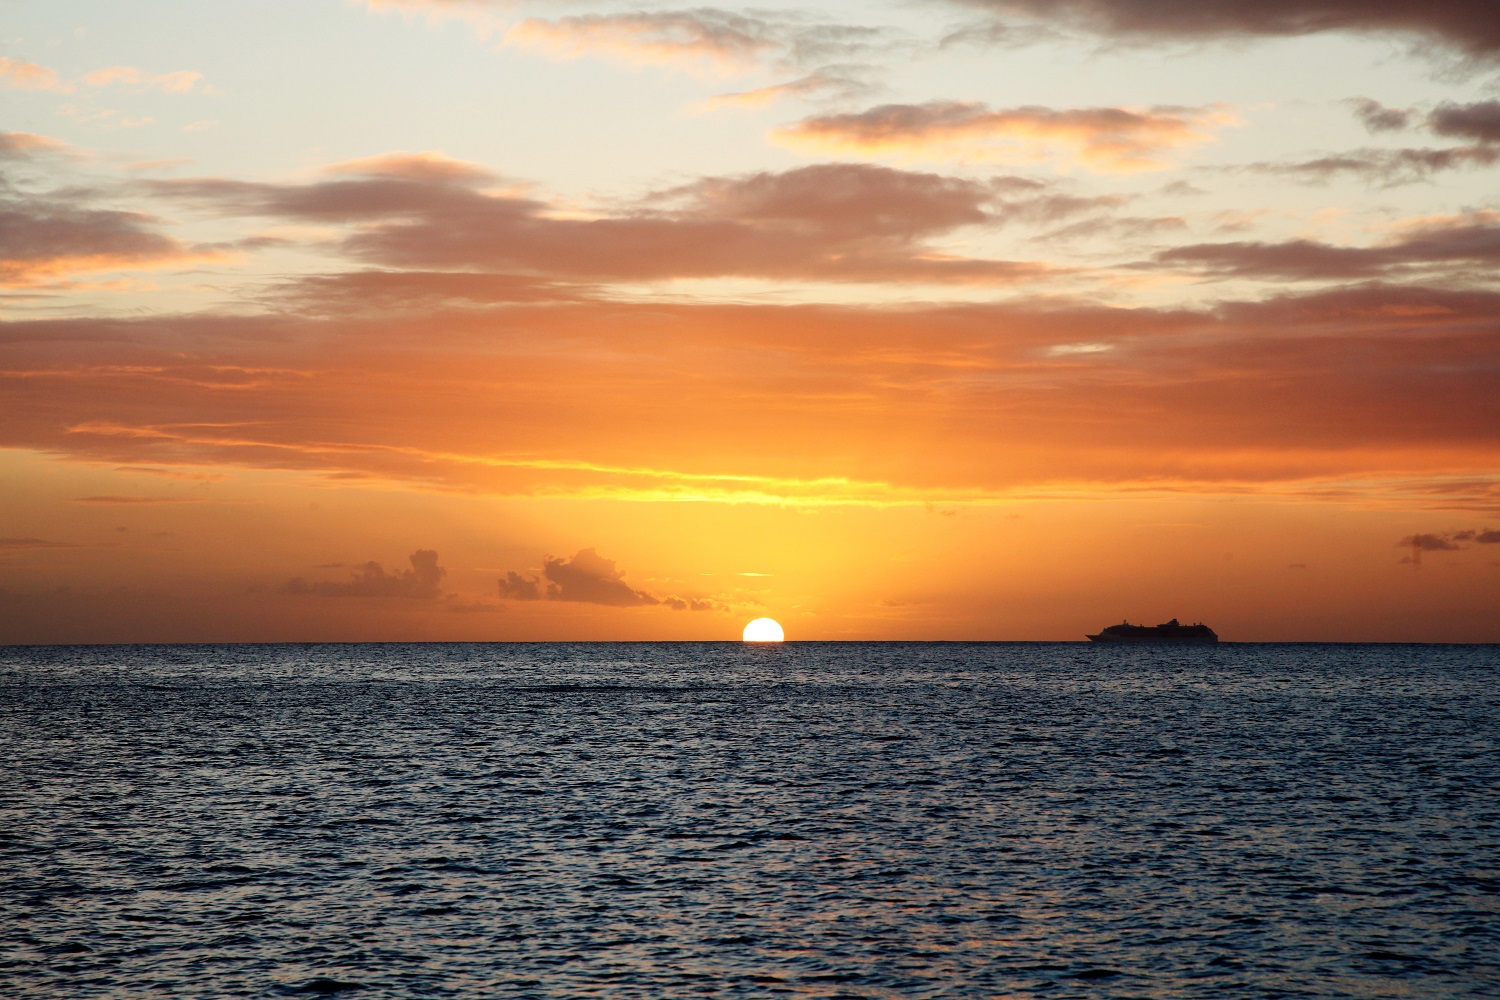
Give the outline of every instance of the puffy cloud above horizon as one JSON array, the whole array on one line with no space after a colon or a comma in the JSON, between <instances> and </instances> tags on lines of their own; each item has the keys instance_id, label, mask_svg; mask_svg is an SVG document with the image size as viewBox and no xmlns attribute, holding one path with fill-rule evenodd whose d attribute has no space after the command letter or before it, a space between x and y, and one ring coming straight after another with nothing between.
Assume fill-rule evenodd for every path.
<instances>
[{"instance_id":1,"label":"puffy cloud above horizon","mask_svg":"<svg viewBox=\"0 0 1500 1000\"><path fill-rule=\"evenodd\" d=\"M673 610L710 611L725 610L725 605L708 598L685 598L672 595L659 597L629 585L614 561L600 556L593 547L580 550L572 558L544 557L541 577L527 577L512 570L497 582L500 598L518 601L542 600L592 604L615 607L665 606Z\"/></svg>"},{"instance_id":2,"label":"puffy cloud above horizon","mask_svg":"<svg viewBox=\"0 0 1500 1000\"><path fill-rule=\"evenodd\" d=\"M409 556L410 569L388 572L376 561L367 562L352 571L349 579L344 581L308 581L301 577L291 579L281 586L279 593L297 596L308 595L329 597L388 598L430 600L442 596L441 581L447 571L438 564L439 554L433 550L418 550Z\"/></svg>"}]
</instances>

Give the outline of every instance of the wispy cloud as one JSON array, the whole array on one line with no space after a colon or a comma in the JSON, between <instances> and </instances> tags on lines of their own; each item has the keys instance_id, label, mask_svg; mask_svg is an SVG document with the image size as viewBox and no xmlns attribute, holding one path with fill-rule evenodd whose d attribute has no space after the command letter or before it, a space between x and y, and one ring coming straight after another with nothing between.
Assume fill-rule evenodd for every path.
<instances>
[{"instance_id":1,"label":"wispy cloud","mask_svg":"<svg viewBox=\"0 0 1500 1000\"><path fill-rule=\"evenodd\" d=\"M1491 0L1445 0L1429 3L1411 3L1394 0L1205 0L1188 4L1164 3L1153 0L952 0L957 6L990 14L1000 19L1028 19L1121 41L1190 41L1290 37L1329 32L1345 32L1402 36L1417 42L1436 42L1471 57L1490 61L1500 55L1500 23Z\"/></svg>"},{"instance_id":2,"label":"wispy cloud","mask_svg":"<svg viewBox=\"0 0 1500 1000\"><path fill-rule=\"evenodd\" d=\"M38 64L22 60L0 57L0 86L20 90L62 90L66 87L55 70Z\"/></svg>"},{"instance_id":3,"label":"wispy cloud","mask_svg":"<svg viewBox=\"0 0 1500 1000\"><path fill-rule=\"evenodd\" d=\"M720 76L738 75L760 69L810 69L844 61L886 44L892 34L884 28L818 22L803 18L739 12L713 8L565 16L554 20L528 18L512 26L504 35L504 44L535 50L562 60L594 55L612 58L633 66L654 66Z\"/></svg>"},{"instance_id":4,"label":"wispy cloud","mask_svg":"<svg viewBox=\"0 0 1500 1000\"><path fill-rule=\"evenodd\" d=\"M932 159L956 158L982 161L1033 162L1062 154L1093 170L1114 172L1162 169L1170 164L1161 157L1168 151L1214 141L1214 130L1239 123L1237 118L1221 107L1185 108L1181 107L1057 109L1033 106L994 110L980 103L948 101L918 105L900 104L882 105L863 112L812 117L777 130L772 137L781 144L825 152Z\"/></svg>"},{"instance_id":5,"label":"wispy cloud","mask_svg":"<svg viewBox=\"0 0 1500 1000\"><path fill-rule=\"evenodd\" d=\"M185 94L194 91L199 85L203 78L201 73L190 71L178 71L160 74L154 74L129 66L119 65L96 70L84 75L83 82L89 86L98 88L113 87L123 87L141 90L157 90L167 93Z\"/></svg>"}]
</instances>

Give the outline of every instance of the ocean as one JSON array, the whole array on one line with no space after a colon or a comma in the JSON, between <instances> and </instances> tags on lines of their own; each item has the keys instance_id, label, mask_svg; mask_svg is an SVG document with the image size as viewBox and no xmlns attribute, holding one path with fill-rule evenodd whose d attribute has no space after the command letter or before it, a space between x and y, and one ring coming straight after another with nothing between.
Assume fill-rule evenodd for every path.
<instances>
[{"instance_id":1,"label":"ocean","mask_svg":"<svg viewBox=\"0 0 1500 1000\"><path fill-rule=\"evenodd\" d=\"M1229 644L1206 647L916 643L491 644L0 647L0 992L15 997L675 997L1496 998L1500 979L1500 646Z\"/></svg>"}]
</instances>

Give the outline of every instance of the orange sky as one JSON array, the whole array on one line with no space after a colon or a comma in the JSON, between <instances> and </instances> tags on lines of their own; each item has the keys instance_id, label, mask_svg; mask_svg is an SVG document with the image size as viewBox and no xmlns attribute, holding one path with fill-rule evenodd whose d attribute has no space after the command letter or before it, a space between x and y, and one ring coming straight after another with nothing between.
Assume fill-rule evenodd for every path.
<instances>
[{"instance_id":1,"label":"orange sky","mask_svg":"<svg viewBox=\"0 0 1500 1000\"><path fill-rule=\"evenodd\" d=\"M735 638L748 618L774 616L792 639L1074 639L1113 621L1207 620L1227 640L1500 641L1500 208L1492 199L1500 156L1500 36L1471 3L1406 6L1207 4L1191 24L1134 3L949 2L941 31L904 10L831 3L798 17L709 9L616 12L434 3L272 4L299 32L283 41L246 25L243 52L188 15L171 42L105 5L77 0L32 19L0 52L0 86L17 115L0 148L0 642ZM280 44L327 53L271 82L256 58ZM633 132L619 133L611 101L631 101Z\"/></svg>"}]
</instances>

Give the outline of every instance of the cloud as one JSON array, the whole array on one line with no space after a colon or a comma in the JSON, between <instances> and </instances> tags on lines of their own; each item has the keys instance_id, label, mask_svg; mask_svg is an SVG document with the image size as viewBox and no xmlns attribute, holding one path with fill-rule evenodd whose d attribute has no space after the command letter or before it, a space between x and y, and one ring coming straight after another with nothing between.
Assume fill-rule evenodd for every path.
<instances>
[{"instance_id":1,"label":"cloud","mask_svg":"<svg viewBox=\"0 0 1500 1000\"><path fill-rule=\"evenodd\" d=\"M547 600L588 603L615 606L657 605L660 601L648 593L630 587L624 580L614 561L599 556L594 548L580 550L571 560L549 557L544 560L543 576L548 580L546 594Z\"/></svg>"},{"instance_id":2,"label":"cloud","mask_svg":"<svg viewBox=\"0 0 1500 1000\"><path fill-rule=\"evenodd\" d=\"M67 143L51 137L32 133L18 132L0 132L0 160L11 159L27 159L39 154L61 153L70 149Z\"/></svg>"},{"instance_id":3,"label":"cloud","mask_svg":"<svg viewBox=\"0 0 1500 1000\"><path fill-rule=\"evenodd\" d=\"M1423 551L1441 551L1456 550L1461 548L1449 538L1441 535L1429 534L1417 534L1402 538L1396 545L1400 547L1413 548Z\"/></svg>"},{"instance_id":4,"label":"cloud","mask_svg":"<svg viewBox=\"0 0 1500 1000\"><path fill-rule=\"evenodd\" d=\"M169 93L191 93L202 80L202 73L190 71L178 71L161 74L152 74L134 67L121 65L99 69L85 75L82 81L89 86L99 88L122 86L141 90L154 89Z\"/></svg>"},{"instance_id":5,"label":"cloud","mask_svg":"<svg viewBox=\"0 0 1500 1000\"><path fill-rule=\"evenodd\" d=\"M97 495L84 497L73 498L72 502L88 504L115 505L142 505L187 503L195 501L188 498L178 497L156 496L120 495Z\"/></svg>"},{"instance_id":6,"label":"cloud","mask_svg":"<svg viewBox=\"0 0 1500 1000\"><path fill-rule=\"evenodd\" d=\"M635 66L648 65L725 75L746 73L767 64L784 69L853 55L883 41L888 33L882 29L858 26L812 23L802 19L745 14L712 8L683 10L566 16L555 20L529 18L515 24L505 35L504 44L538 50L557 58L569 59L587 55L605 55Z\"/></svg>"},{"instance_id":7,"label":"cloud","mask_svg":"<svg viewBox=\"0 0 1500 1000\"><path fill-rule=\"evenodd\" d=\"M1256 172L1276 174L1313 182L1324 182L1341 175L1352 175L1388 186L1424 181L1438 172L1467 168L1484 168L1500 163L1500 148L1482 145L1442 148L1362 149L1291 163L1253 163L1248 169Z\"/></svg>"},{"instance_id":8,"label":"cloud","mask_svg":"<svg viewBox=\"0 0 1500 1000\"><path fill-rule=\"evenodd\" d=\"M1500 216L1483 212L1464 216L1439 218L1407 229L1402 236L1381 246L1337 246L1304 238L1276 243L1246 242L1183 245L1159 252L1154 259L1157 265L1184 267L1218 277L1252 277L1303 280L1341 280L1389 275L1435 266L1455 266L1461 270L1474 264L1491 268L1500 262Z\"/></svg>"},{"instance_id":9,"label":"cloud","mask_svg":"<svg viewBox=\"0 0 1500 1000\"><path fill-rule=\"evenodd\" d=\"M378 562L370 561L353 571L349 580L341 582L319 581L310 583L299 576L288 581L279 589L282 594L370 598L433 599L442 595L440 584L447 571L438 565L439 554L433 550L419 550L409 555L410 569L388 573Z\"/></svg>"},{"instance_id":10,"label":"cloud","mask_svg":"<svg viewBox=\"0 0 1500 1000\"><path fill-rule=\"evenodd\" d=\"M561 216L537 198L480 190L483 177L424 162L423 170L382 171L301 185L271 185L210 178L147 182L147 191L230 215L267 215L299 221L353 226L340 248L351 257L390 269L503 273L545 281L629 281L729 276L844 281L1019 281L1045 274L1049 269L1031 263L967 258L935 252L926 242L964 226L993 220L986 207L1002 195L986 184L861 164L824 164L787 171L705 179L652 195L637 205L594 217Z\"/></svg>"},{"instance_id":11,"label":"cloud","mask_svg":"<svg viewBox=\"0 0 1500 1000\"><path fill-rule=\"evenodd\" d=\"M522 601L534 601L543 599L542 585L540 579L524 577L515 571L508 571L506 577L498 581L499 594L503 599Z\"/></svg>"},{"instance_id":12,"label":"cloud","mask_svg":"<svg viewBox=\"0 0 1500 1000\"><path fill-rule=\"evenodd\" d=\"M1448 137L1466 139L1485 144L1500 144L1500 101L1491 100L1468 104L1444 102L1427 115L1427 124L1430 130L1436 134Z\"/></svg>"},{"instance_id":13,"label":"cloud","mask_svg":"<svg viewBox=\"0 0 1500 1000\"><path fill-rule=\"evenodd\" d=\"M1461 530L1463 531L1436 533L1422 533L1405 536L1396 543L1397 547L1413 549L1419 551L1457 551L1467 547L1467 543L1476 542L1480 544L1500 544L1500 530Z\"/></svg>"},{"instance_id":14,"label":"cloud","mask_svg":"<svg viewBox=\"0 0 1500 1000\"><path fill-rule=\"evenodd\" d=\"M541 600L584 603L616 607L663 606L675 611L725 611L729 607L719 601L705 597L656 596L628 585L614 561L600 556L594 548L580 550L570 559L545 557L541 577L527 577L509 570L504 578L497 581L500 598L518 601L534 601Z\"/></svg>"},{"instance_id":15,"label":"cloud","mask_svg":"<svg viewBox=\"0 0 1500 1000\"><path fill-rule=\"evenodd\" d=\"M496 496L795 506L986 503L1023 494L1123 495L1151 490L1214 495L1321 496L1345 503L1500 513L1493 457L1500 444L1500 399L1494 391L1494 359L1500 355L1500 292L1437 286L1373 282L1198 307L1122 308L1061 299L896 306L609 300L440 306L414 313L351 310L343 298L289 312L1 321L0 445L115 466L266 469ZM232 392L202 376L215 366L266 368L274 366L311 375L242 379ZM1108 347L1054 354L1057 345Z\"/></svg>"},{"instance_id":16,"label":"cloud","mask_svg":"<svg viewBox=\"0 0 1500 1000\"><path fill-rule=\"evenodd\" d=\"M323 174L387 178L420 182L453 183L464 185L486 184L499 179L492 171L470 161L454 159L436 150L416 152L395 151L375 156L334 163L323 168Z\"/></svg>"},{"instance_id":17,"label":"cloud","mask_svg":"<svg viewBox=\"0 0 1500 1000\"><path fill-rule=\"evenodd\" d=\"M47 67L22 60L0 57L0 86L12 89L27 90L61 90L66 89L55 71Z\"/></svg>"},{"instance_id":18,"label":"cloud","mask_svg":"<svg viewBox=\"0 0 1500 1000\"><path fill-rule=\"evenodd\" d=\"M724 108L761 108L785 98L806 98L821 95L831 98L849 99L871 89L851 67L840 70L824 69L787 82L746 91L717 95L696 104L698 110L709 111Z\"/></svg>"},{"instance_id":19,"label":"cloud","mask_svg":"<svg viewBox=\"0 0 1500 1000\"><path fill-rule=\"evenodd\" d=\"M919 105L899 104L882 105L863 112L812 117L777 130L771 138L784 145L828 152L947 159L1032 161L1065 152L1093 171L1114 172L1161 169L1168 165L1160 157L1167 151L1213 141L1215 129L1238 123L1223 107L1158 107L1143 109L1104 107L1062 110L1036 106L994 110L980 103L947 101Z\"/></svg>"},{"instance_id":20,"label":"cloud","mask_svg":"<svg viewBox=\"0 0 1500 1000\"><path fill-rule=\"evenodd\" d=\"M173 266L218 257L223 253L213 248L192 248L156 230L154 218L141 213L83 207L79 197L31 197L0 200L0 285L20 286L78 273Z\"/></svg>"},{"instance_id":21,"label":"cloud","mask_svg":"<svg viewBox=\"0 0 1500 1000\"><path fill-rule=\"evenodd\" d=\"M499 596L513 600L544 600L586 603L620 607L657 605L662 602L645 591L636 590L625 582L614 561L599 556L594 548L582 549L570 559L547 556L543 564L543 580L523 577L513 571L499 581Z\"/></svg>"},{"instance_id":22,"label":"cloud","mask_svg":"<svg viewBox=\"0 0 1500 1000\"><path fill-rule=\"evenodd\" d=\"M761 57L778 47L765 21L724 11L702 10L610 15L587 15L566 17L553 21L531 18L519 22L505 34L505 44L539 50L560 59L592 54L608 54L634 65L651 65L710 70L725 74L745 72L754 68Z\"/></svg>"},{"instance_id":23,"label":"cloud","mask_svg":"<svg viewBox=\"0 0 1500 1000\"><path fill-rule=\"evenodd\" d=\"M1366 98L1354 98L1346 102L1354 108L1356 115L1369 132L1404 131L1410 124L1414 114L1410 110L1387 107L1376 101Z\"/></svg>"},{"instance_id":24,"label":"cloud","mask_svg":"<svg viewBox=\"0 0 1500 1000\"><path fill-rule=\"evenodd\" d=\"M0 539L0 550L29 550L74 548L79 547L71 543L61 542L32 537L8 537Z\"/></svg>"},{"instance_id":25,"label":"cloud","mask_svg":"<svg viewBox=\"0 0 1500 1000\"><path fill-rule=\"evenodd\" d=\"M1198 0L1192 3L1166 3L1159 0L956 0L960 5L1001 17L1023 17L1120 40L1135 41L1196 41L1215 38L1230 40L1263 37L1291 37L1328 32L1395 34L1439 43L1474 58L1491 60L1500 55L1500 25L1492 0L1436 0L1424 4L1403 0Z\"/></svg>"}]
</instances>

